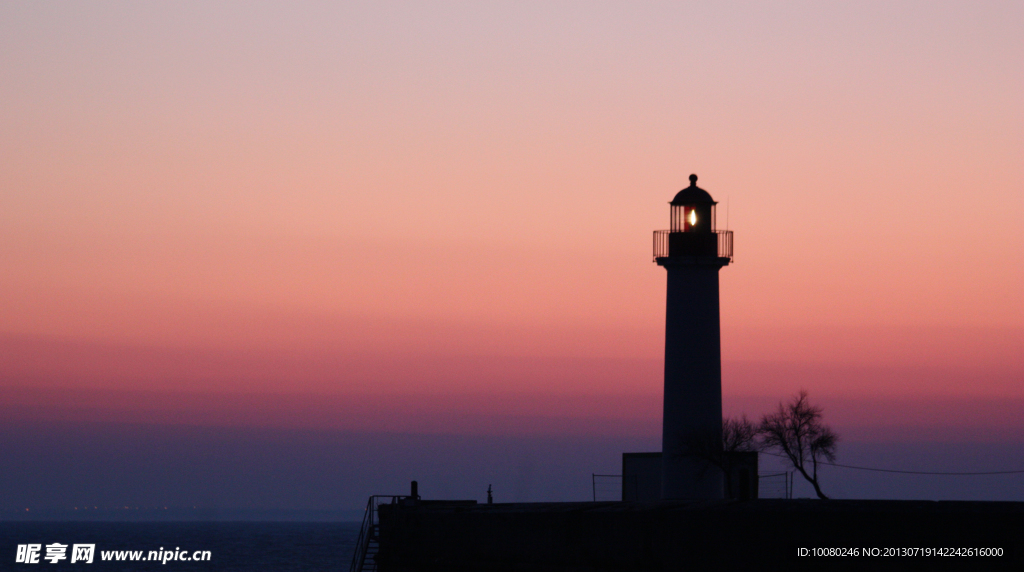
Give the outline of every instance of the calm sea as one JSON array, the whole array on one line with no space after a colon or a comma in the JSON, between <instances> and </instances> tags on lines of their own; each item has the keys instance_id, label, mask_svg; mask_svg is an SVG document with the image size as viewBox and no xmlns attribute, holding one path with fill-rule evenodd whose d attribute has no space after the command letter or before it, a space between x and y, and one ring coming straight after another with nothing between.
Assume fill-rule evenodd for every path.
<instances>
[{"instance_id":1,"label":"calm sea","mask_svg":"<svg viewBox=\"0 0 1024 572\"><path fill-rule=\"evenodd\" d=\"M0 522L0 570L67 569L136 571L140 570L187 571L347 571L359 530L359 523L239 522ZM142 558L146 558L149 552L162 550L183 552L210 551L210 561L192 562L170 560L166 563L147 561L103 561L102 552L143 551ZM38 565L16 563L17 551L20 544L43 544ZM93 564L70 563L72 544L96 544ZM67 545L66 559L54 564L45 559L46 545L55 543Z\"/></svg>"}]
</instances>

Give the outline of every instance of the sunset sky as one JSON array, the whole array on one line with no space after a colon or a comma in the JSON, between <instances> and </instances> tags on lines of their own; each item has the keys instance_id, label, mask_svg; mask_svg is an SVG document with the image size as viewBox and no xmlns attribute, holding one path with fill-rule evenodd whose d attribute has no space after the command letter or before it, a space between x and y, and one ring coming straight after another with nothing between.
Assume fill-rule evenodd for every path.
<instances>
[{"instance_id":1,"label":"sunset sky","mask_svg":"<svg viewBox=\"0 0 1024 572\"><path fill-rule=\"evenodd\" d=\"M804 387L825 406L843 435L875 440L963 438L1020 441L1024 393L1024 6L1017 2L418 3L340 2L31 2L0 5L0 405L10 423L103 422L496 436L611 433L645 439L659 434L666 273L651 260L651 231L668 227L668 202L692 172L718 202L718 223L735 231L735 262L720 272L725 412L757 415Z\"/></svg>"}]
</instances>

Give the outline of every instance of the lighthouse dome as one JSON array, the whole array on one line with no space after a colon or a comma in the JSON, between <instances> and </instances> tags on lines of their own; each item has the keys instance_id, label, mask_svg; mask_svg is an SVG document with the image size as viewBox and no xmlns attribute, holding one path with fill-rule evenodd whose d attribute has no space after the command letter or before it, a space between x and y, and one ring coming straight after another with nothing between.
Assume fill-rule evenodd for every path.
<instances>
[{"instance_id":1,"label":"lighthouse dome","mask_svg":"<svg viewBox=\"0 0 1024 572\"><path fill-rule=\"evenodd\" d=\"M671 202L670 205L676 205L717 204L708 192L696 186L697 175L693 174L689 175L690 186L679 191Z\"/></svg>"}]
</instances>

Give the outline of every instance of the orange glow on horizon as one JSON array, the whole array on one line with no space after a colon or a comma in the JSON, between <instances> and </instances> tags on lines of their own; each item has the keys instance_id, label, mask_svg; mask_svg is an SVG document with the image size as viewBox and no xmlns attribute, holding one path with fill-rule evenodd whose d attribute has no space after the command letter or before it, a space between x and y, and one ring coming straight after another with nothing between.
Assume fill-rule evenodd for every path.
<instances>
[{"instance_id":1,"label":"orange glow on horizon","mask_svg":"<svg viewBox=\"0 0 1024 572\"><path fill-rule=\"evenodd\" d=\"M651 231L665 226L669 201L693 171L718 203L716 219L735 231L735 261L721 272L721 321L726 395L787 395L804 386L814 394L1020 397L1024 365L1024 201L1020 155L1021 94L1018 5L917 7L901 4L814 7L647 5L492 5L459 11L414 4L395 12L370 5L257 6L241 18L232 9L185 2L99 11L83 6L8 5L0 8L0 63L8 88L0 91L0 388L98 390L468 395L474 392L646 396L659 394L664 336L665 275L651 260Z\"/></svg>"}]
</instances>

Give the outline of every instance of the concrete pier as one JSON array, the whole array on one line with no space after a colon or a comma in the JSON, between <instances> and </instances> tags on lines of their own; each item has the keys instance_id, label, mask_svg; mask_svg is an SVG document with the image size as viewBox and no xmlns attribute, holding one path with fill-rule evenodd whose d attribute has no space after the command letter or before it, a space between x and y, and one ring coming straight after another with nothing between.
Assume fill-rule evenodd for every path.
<instances>
[{"instance_id":1,"label":"concrete pier","mask_svg":"<svg viewBox=\"0 0 1024 572\"><path fill-rule=\"evenodd\" d=\"M751 501L668 501L650 504L613 502L605 503L467 504L438 501L380 506L379 570L383 572L436 571L524 571L579 572L621 570L1020 570L1024 569L1024 502L817 500L763 499ZM999 548L1003 556L924 556L922 550L950 550ZM858 555L828 556L800 555L802 549L855 549ZM918 549L917 556L898 555L902 549Z\"/></svg>"}]
</instances>

